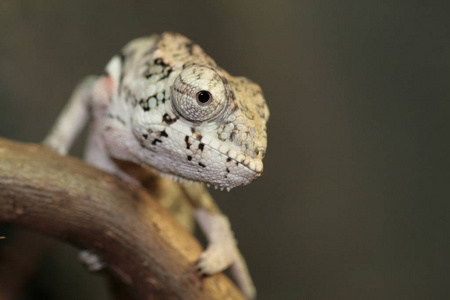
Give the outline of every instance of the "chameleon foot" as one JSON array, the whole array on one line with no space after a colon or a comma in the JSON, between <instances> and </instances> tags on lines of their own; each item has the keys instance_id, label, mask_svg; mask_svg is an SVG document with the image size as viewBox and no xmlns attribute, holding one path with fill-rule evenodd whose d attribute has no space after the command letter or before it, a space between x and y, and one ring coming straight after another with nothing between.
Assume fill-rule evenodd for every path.
<instances>
[{"instance_id":1,"label":"chameleon foot","mask_svg":"<svg viewBox=\"0 0 450 300\"><path fill-rule=\"evenodd\" d=\"M195 213L197 220L202 228L209 242L207 248L201 255L197 264L199 270L202 274L211 275L222 271L229 267L232 275L235 279L238 285L247 298L251 299L255 299L256 295L256 290L251 279L246 263L237 247L237 243L235 239L227 217L221 214L213 214L203 209L197 209Z\"/></svg>"},{"instance_id":2,"label":"chameleon foot","mask_svg":"<svg viewBox=\"0 0 450 300\"><path fill-rule=\"evenodd\" d=\"M208 246L207 250L202 253L197 264L199 272L205 275L211 275L224 270L229 267L232 275L245 296L249 299L256 299L256 291L247 268L245 261L239 252L234 241L233 242L212 244Z\"/></svg>"},{"instance_id":3,"label":"chameleon foot","mask_svg":"<svg viewBox=\"0 0 450 300\"><path fill-rule=\"evenodd\" d=\"M87 268L88 271L92 272L96 272L101 270L106 267L106 264L102 261L101 261L100 257L93 253L87 250L84 250L79 252L79 259L83 265Z\"/></svg>"},{"instance_id":4,"label":"chameleon foot","mask_svg":"<svg viewBox=\"0 0 450 300\"><path fill-rule=\"evenodd\" d=\"M210 244L207 249L207 250L202 253L199 259L197 264L198 268L201 273L209 275L217 273L222 271L229 267L236 259L237 255L236 251L237 251L235 243L218 243L216 244Z\"/></svg>"}]
</instances>

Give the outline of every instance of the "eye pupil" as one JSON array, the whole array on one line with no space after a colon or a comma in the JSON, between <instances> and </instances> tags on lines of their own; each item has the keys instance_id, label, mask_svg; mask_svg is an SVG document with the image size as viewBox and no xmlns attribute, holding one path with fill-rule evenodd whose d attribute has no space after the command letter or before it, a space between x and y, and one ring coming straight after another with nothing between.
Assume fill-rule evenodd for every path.
<instances>
[{"instance_id":1,"label":"eye pupil","mask_svg":"<svg viewBox=\"0 0 450 300\"><path fill-rule=\"evenodd\" d=\"M208 91L203 90L197 93L197 100L199 104L204 105L209 104L211 102L212 96Z\"/></svg>"}]
</instances>

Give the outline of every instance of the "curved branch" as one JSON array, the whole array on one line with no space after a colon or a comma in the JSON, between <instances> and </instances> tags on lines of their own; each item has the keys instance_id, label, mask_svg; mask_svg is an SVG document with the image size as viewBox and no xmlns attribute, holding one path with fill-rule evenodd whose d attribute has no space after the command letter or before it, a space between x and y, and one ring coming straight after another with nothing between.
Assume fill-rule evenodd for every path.
<instances>
[{"instance_id":1,"label":"curved branch","mask_svg":"<svg viewBox=\"0 0 450 300\"><path fill-rule=\"evenodd\" d=\"M109 271L122 282L128 286L139 299L245 299L229 279L222 274L201 278L196 274L195 263L201 252L200 244L166 211L143 190L131 187L119 179L94 168L75 158L62 156L43 146L34 144L24 144L0 139L0 222L21 226L51 236L65 240L82 248L91 250L98 255L107 263Z\"/></svg>"}]
</instances>

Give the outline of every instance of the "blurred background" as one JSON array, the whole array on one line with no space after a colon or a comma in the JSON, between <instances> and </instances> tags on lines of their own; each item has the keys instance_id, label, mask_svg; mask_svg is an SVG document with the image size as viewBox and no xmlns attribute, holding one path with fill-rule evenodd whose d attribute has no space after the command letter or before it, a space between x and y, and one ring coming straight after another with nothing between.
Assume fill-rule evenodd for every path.
<instances>
[{"instance_id":1,"label":"blurred background","mask_svg":"<svg viewBox=\"0 0 450 300\"><path fill-rule=\"evenodd\" d=\"M449 157L450 1L331 1L106 1L99 0L61 1L1 0L0 5L0 136L20 141L40 142L50 128L76 83L86 75L100 73L108 60L128 41L139 36L166 31L180 32L197 42L224 68L233 75L245 75L261 85L271 112L268 128L269 144L263 176L251 184L228 193L212 191L220 206L229 217L256 284L261 299L450 299L450 161ZM45 258L23 299L109 299L103 278L86 273L76 260L77 249L61 243ZM12 228L1 227L0 235L7 235ZM82 146L80 142L74 153L78 155Z\"/></svg>"}]
</instances>

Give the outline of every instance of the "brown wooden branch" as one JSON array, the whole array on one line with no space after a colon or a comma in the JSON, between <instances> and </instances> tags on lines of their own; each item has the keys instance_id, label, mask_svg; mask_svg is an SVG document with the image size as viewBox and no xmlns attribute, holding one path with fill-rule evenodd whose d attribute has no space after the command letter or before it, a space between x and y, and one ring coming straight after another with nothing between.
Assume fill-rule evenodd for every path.
<instances>
[{"instance_id":1,"label":"brown wooden branch","mask_svg":"<svg viewBox=\"0 0 450 300\"><path fill-rule=\"evenodd\" d=\"M196 274L195 263L201 252L201 247L194 237L178 224L173 217L149 196L144 190L132 187L112 176L96 169L75 158L62 156L43 146L34 144L24 144L0 139L0 222L21 226L54 237L62 239L81 248L91 250L102 258L108 265L108 271L126 285L138 299L244 299L242 295L227 277L222 274L201 278Z\"/></svg>"}]
</instances>

